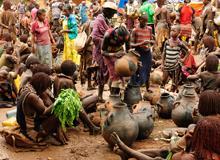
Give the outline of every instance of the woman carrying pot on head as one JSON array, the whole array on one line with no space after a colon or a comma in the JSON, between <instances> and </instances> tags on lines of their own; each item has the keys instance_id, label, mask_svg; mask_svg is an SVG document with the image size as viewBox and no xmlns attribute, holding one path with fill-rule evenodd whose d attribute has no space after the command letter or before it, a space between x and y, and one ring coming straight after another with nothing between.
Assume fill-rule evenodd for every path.
<instances>
[{"instance_id":1,"label":"woman carrying pot on head","mask_svg":"<svg viewBox=\"0 0 220 160\"><path fill-rule=\"evenodd\" d=\"M115 62L116 60L124 55L123 45L126 44L126 50L130 49L129 48L129 38L130 40L129 31L123 26L119 26L119 27L112 29L107 30L104 37L102 48L103 53L102 54L104 57L105 65L106 63L109 72L110 84L110 93L114 95L118 95L120 91L119 84L120 83L119 81L123 78L119 76L121 75L117 75L114 66L115 66Z\"/></svg>"},{"instance_id":2,"label":"woman carrying pot on head","mask_svg":"<svg viewBox=\"0 0 220 160\"><path fill-rule=\"evenodd\" d=\"M79 65L80 63L80 56L75 49L74 42L74 40L77 36L78 35L78 31L77 22L75 16L71 13L73 12L72 7L68 4L66 4L63 9L63 10L65 17L63 21L63 30L61 32L63 33L64 39L64 46L63 57L63 61L68 60L72 60L75 64Z\"/></svg>"},{"instance_id":3,"label":"woman carrying pot on head","mask_svg":"<svg viewBox=\"0 0 220 160\"><path fill-rule=\"evenodd\" d=\"M46 11L43 9L39 9L37 12L36 20L33 23L31 28L32 36L32 43L33 51L32 51L38 58L42 64L47 64L51 69L52 65L52 52L51 41L54 45L55 43L55 41L51 33L48 21L46 19Z\"/></svg>"}]
</instances>

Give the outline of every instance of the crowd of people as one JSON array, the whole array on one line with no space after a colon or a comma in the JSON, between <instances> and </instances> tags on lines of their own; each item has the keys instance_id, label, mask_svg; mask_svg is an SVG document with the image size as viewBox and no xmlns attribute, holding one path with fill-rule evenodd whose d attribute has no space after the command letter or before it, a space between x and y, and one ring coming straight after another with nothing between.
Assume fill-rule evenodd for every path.
<instances>
[{"instance_id":1,"label":"crowd of people","mask_svg":"<svg viewBox=\"0 0 220 160\"><path fill-rule=\"evenodd\" d=\"M57 144L66 144L68 139L65 133L61 128L59 121L51 112L55 100L58 96L62 89L70 88L76 90L76 83L82 86L87 85L87 90L97 90L97 96L92 103L106 103L103 94L107 83L111 95L121 95L126 85L144 87L146 92L150 92L150 74L156 68L163 72L161 88L166 88L167 84L171 82L170 92L178 93L181 86L186 83L201 80L197 91L200 96L198 108L203 118L197 123L193 132L188 131L184 137L187 144L174 155L172 159L194 159L199 160L220 159L220 135L218 129L220 122L220 92L220 67L219 63L220 53L220 26L219 17L220 1L203 0L202 14L198 15L197 11L190 6L190 0L186 0L176 9L170 9L168 3L164 0L157 0L156 2L131 0L117 2L110 0L104 2L93 0L89 2L83 1L77 5L70 0L51 0L43 7L33 0L27 2L23 0L16 4L9 0L4 0L0 14L0 107L8 107L17 105L17 121L20 126L20 132L27 138L35 143L40 143L49 135L55 139ZM126 78L116 73L115 68L115 62L127 54L131 49L139 56L138 69L134 74ZM152 154L149 155L129 149L114 133L113 138L117 146L129 157L140 159L150 159ZM86 106L79 112L79 118L89 130L92 135L100 132L100 128L94 125L86 113ZM201 63L196 63L195 56L201 57ZM82 101L88 97L81 96ZM161 156L161 151L156 156Z\"/></svg>"}]
</instances>

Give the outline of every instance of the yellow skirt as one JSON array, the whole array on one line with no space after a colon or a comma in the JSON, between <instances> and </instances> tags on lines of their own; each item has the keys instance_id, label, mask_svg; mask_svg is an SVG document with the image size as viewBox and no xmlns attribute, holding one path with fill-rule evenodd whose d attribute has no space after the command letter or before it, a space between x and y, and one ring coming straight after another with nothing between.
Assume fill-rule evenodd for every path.
<instances>
[{"instance_id":1,"label":"yellow skirt","mask_svg":"<svg viewBox=\"0 0 220 160\"><path fill-rule=\"evenodd\" d=\"M72 40L70 40L68 34L66 34L64 38L64 44L63 59L62 57L63 61L68 60L72 60L75 64L80 65L80 56L75 49L74 43L74 39Z\"/></svg>"}]
</instances>

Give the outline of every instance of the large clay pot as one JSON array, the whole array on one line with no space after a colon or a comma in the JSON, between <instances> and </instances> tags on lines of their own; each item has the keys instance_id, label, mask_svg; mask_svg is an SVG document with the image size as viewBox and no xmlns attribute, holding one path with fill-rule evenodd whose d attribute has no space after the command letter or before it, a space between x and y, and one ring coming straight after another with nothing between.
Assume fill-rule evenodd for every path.
<instances>
[{"instance_id":1,"label":"large clay pot","mask_svg":"<svg viewBox=\"0 0 220 160\"><path fill-rule=\"evenodd\" d=\"M165 118L167 119L171 118L171 113L174 106L174 100L173 96L172 96L168 93L163 93L160 98L159 103L158 101L157 105L159 109L158 108L158 113L161 118Z\"/></svg>"},{"instance_id":2,"label":"large clay pot","mask_svg":"<svg viewBox=\"0 0 220 160\"><path fill-rule=\"evenodd\" d=\"M146 91L143 97L144 97L144 100L150 101L151 105L156 105L160 98L161 94L161 90L159 85L151 84L149 88L149 91Z\"/></svg>"},{"instance_id":3,"label":"large clay pot","mask_svg":"<svg viewBox=\"0 0 220 160\"><path fill-rule=\"evenodd\" d=\"M194 108L198 106L197 96L195 92L194 87L189 85L185 85L181 96L180 100L175 102L174 107L174 108L172 111L172 118L175 124L179 127L188 127L189 124L193 123L193 119L192 115Z\"/></svg>"},{"instance_id":4,"label":"large clay pot","mask_svg":"<svg viewBox=\"0 0 220 160\"><path fill-rule=\"evenodd\" d=\"M140 101L139 103L132 106L132 113L137 113L145 111L152 112L152 107L149 101Z\"/></svg>"},{"instance_id":5,"label":"large clay pot","mask_svg":"<svg viewBox=\"0 0 220 160\"><path fill-rule=\"evenodd\" d=\"M183 86L183 88L178 95L177 99L175 100L178 101L182 98L183 95L193 96L197 99L195 100L198 101L198 96L195 90L195 87L191 84L187 84Z\"/></svg>"},{"instance_id":6,"label":"large clay pot","mask_svg":"<svg viewBox=\"0 0 220 160\"><path fill-rule=\"evenodd\" d=\"M129 111L125 103L118 103L114 105L113 109L109 114L105 122L104 121L102 136L103 134L103 137L107 142L112 149L114 146L114 144L111 139L111 134L114 132L116 132L120 138L126 145L131 146L132 144L137 138L139 130L138 124L137 123Z\"/></svg>"},{"instance_id":7,"label":"large clay pot","mask_svg":"<svg viewBox=\"0 0 220 160\"><path fill-rule=\"evenodd\" d=\"M155 69L150 75L150 80L151 84L156 84L161 85L162 84L163 76L163 72L161 70L157 69Z\"/></svg>"},{"instance_id":8,"label":"large clay pot","mask_svg":"<svg viewBox=\"0 0 220 160\"><path fill-rule=\"evenodd\" d=\"M144 111L136 113L133 113L133 116L137 123L138 123L139 129L138 138L136 138L140 140L148 138L152 132L154 127L154 122L152 117L152 113L147 110Z\"/></svg>"},{"instance_id":9,"label":"large clay pot","mask_svg":"<svg viewBox=\"0 0 220 160\"><path fill-rule=\"evenodd\" d=\"M129 77L136 73L136 72L138 68L138 63L140 55L135 51L134 50L130 50L129 52L122 57L117 60L116 59L115 66L115 70L116 74L120 75L122 77Z\"/></svg>"},{"instance_id":10,"label":"large clay pot","mask_svg":"<svg viewBox=\"0 0 220 160\"><path fill-rule=\"evenodd\" d=\"M128 84L125 90L124 95L124 102L130 107L134 105L135 104L140 103L138 102L142 100L141 89L140 91L140 86L136 85L134 85Z\"/></svg>"}]
</instances>

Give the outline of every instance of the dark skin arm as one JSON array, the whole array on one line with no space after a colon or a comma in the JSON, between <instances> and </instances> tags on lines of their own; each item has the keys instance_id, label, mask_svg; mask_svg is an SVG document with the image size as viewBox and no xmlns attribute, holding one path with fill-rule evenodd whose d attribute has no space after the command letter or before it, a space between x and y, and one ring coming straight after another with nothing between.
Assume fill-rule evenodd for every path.
<instances>
[{"instance_id":1,"label":"dark skin arm","mask_svg":"<svg viewBox=\"0 0 220 160\"><path fill-rule=\"evenodd\" d=\"M33 107L40 115L45 115L51 113L53 106L52 104L51 106L47 108L44 104L41 98L39 97L35 94L33 94L31 93L28 97L26 101L27 105L29 105Z\"/></svg>"}]
</instances>

